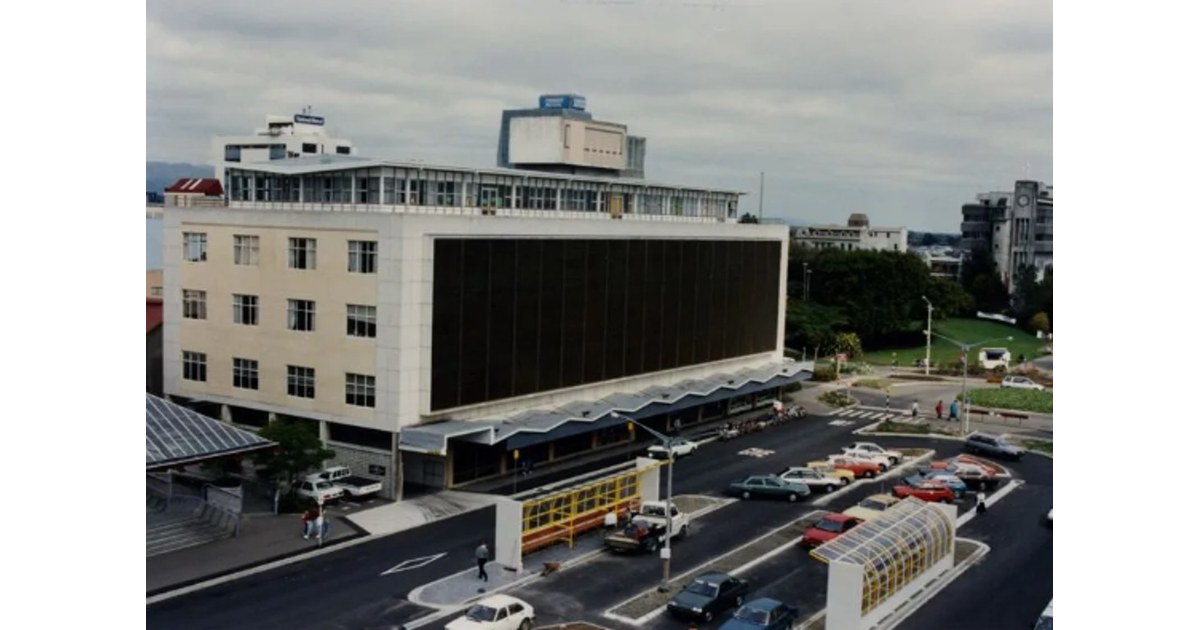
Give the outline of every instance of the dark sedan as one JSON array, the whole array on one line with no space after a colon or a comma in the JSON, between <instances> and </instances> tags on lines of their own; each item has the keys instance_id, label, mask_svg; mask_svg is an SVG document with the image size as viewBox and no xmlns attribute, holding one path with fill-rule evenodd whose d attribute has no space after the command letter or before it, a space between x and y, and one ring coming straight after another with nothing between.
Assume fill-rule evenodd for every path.
<instances>
[{"instance_id":1,"label":"dark sedan","mask_svg":"<svg viewBox=\"0 0 1200 630\"><path fill-rule=\"evenodd\" d=\"M719 630L789 630L798 620L798 612L796 608L770 598L760 598L749 602L740 608L735 614L733 618L721 625Z\"/></svg>"},{"instance_id":2,"label":"dark sedan","mask_svg":"<svg viewBox=\"0 0 1200 630\"><path fill-rule=\"evenodd\" d=\"M747 499L754 497L785 498L792 502L811 494L811 490L802 482L792 483L775 475L755 475L733 482L726 491L731 495Z\"/></svg>"},{"instance_id":3,"label":"dark sedan","mask_svg":"<svg viewBox=\"0 0 1200 630\"><path fill-rule=\"evenodd\" d=\"M712 572L698 576L672 599L667 606L669 612L674 616L681 619L710 621L725 610L742 605L745 596L749 589L747 582L724 573Z\"/></svg>"}]
</instances>

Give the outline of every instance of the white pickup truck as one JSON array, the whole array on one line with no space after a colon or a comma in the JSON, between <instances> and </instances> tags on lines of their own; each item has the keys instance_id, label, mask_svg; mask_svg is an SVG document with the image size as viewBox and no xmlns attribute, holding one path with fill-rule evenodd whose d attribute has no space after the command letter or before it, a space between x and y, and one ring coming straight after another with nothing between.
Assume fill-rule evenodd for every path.
<instances>
[{"instance_id":1,"label":"white pickup truck","mask_svg":"<svg viewBox=\"0 0 1200 630\"><path fill-rule=\"evenodd\" d=\"M381 481L354 476L349 468L345 466L335 466L326 469L319 473L309 475L307 479L326 481L343 490L345 494L357 498L363 497L381 492L382 488Z\"/></svg>"},{"instance_id":2,"label":"white pickup truck","mask_svg":"<svg viewBox=\"0 0 1200 630\"><path fill-rule=\"evenodd\" d=\"M897 464L905 457L899 451L886 449L874 443L862 442L856 442L842 450L849 451L858 451L886 456L888 458L891 465Z\"/></svg>"},{"instance_id":3,"label":"white pickup truck","mask_svg":"<svg viewBox=\"0 0 1200 630\"><path fill-rule=\"evenodd\" d=\"M614 552L656 551L666 540L668 525L666 502L660 501L649 501L644 503L624 528L605 537L604 542L605 546ZM684 539L687 535L690 521L688 515L678 510L677 506L671 505L670 536L674 539Z\"/></svg>"}]
</instances>

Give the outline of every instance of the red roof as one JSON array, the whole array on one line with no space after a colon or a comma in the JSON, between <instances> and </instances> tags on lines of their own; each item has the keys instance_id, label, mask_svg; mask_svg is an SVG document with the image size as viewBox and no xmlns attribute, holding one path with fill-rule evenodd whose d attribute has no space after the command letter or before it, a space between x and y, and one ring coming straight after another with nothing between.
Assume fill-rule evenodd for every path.
<instances>
[{"instance_id":1,"label":"red roof","mask_svg":"<svg viewBox=\"0 0 1200 630\"><path fill-rule=\"evenodd\" d=\"M160 326L163 320L163 303L161 298L151 297L146 297L146 333L148 334L159 326Z\"/></svg>"},{"instance_id":2,"label":"red roof","mask_svg":"<svg viewBox=\"0 0 1200 630\"><path fill-rule=\"evenodd\" d=\"M223 188L220 180L209 178L200 179L190 178L185 178L179 180L174 184L165 190L166 193L183 193L202 194L208 196L223 196Z\"/></svg>"}]
</instances>

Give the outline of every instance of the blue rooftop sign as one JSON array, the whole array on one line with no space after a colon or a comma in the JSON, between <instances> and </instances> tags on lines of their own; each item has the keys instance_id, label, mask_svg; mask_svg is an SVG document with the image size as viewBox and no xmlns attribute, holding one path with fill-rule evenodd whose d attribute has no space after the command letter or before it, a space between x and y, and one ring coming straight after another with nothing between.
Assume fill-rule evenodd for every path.
<instances>
[{"instance_id":1,"label":"blue rooftop sign","mask_svg":"<svg viewBox=\"0 0 1200 630\"><path fill-rule=\"evenodd\" d=\"M326 120L323 117L304 114L296 114L294 117L294 122L298 123L323 126Z\"/></svg>"},{"instance_id":2,"label":"blue rooftop sign","mask_svg":"<svg viewBox=\"0 0 1200 630\"><path fill-rule=\"evenodd\" d=\"M586 98L579 95L564 94L562 95L543 95L539 97L539 109L572 109L582 111L586 111Z\"/></svg>"}]
</instances>

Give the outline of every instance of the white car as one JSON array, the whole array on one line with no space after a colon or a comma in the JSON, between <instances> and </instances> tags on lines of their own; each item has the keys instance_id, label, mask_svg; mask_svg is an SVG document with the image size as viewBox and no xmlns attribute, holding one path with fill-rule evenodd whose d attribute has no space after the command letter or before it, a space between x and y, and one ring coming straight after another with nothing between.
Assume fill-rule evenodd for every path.
<instances>
[{"instance_id":1,"label":"white car","mask_svg":"<svg viewBox=\"0 0 1200 630\"><path fill-rule=\"evenodd\" d=\"M780 478L792 483L803 483L813 491L831 492L843 485L841 478L826 475L811 468L801 467L791 467L777 474Z\"/></svg>"},{"instance_id":2,"label":"white car","mask_svg":"<svg viewBox=\"0 0 1200 630\"><path fill-rule=\"evenodd\" d=\"M855 460L867 462L875 464L880 467L881 472L886 472L892 465L891 459L887 456L866 451L845 448L842 454L834 456L843 456Z\"/></svg>"},{"instance_id":3,"label":"white car","mask_svg":"<svg viewBox=\"0 0 1200 630\"><path fill-rule=\"evenodd\" d=\"M673 456L677 458L693 454L698 450L698 444L692 441L684 439L679 439L672 442L670 449ZM667 458L667 448L661 445L655 445L648 448L648 453L651 457L660 458Z\"/></svg>"},{"instance_id":4,"label":"white car","mask_svg":"<svg viewBox=\"0 0 1200 630\"><path fill-rule=\"evenodd\" d=\"M999 386L1002 388L1027 389L1041 391L1047 389L1042 385L1037 383L1028 377L1017 375L1004 376Z\"/></svg>"},{"instance_id":5,"label":"white car","mask_svg":"<svg viewBox=\"0 0 1200 630\"><path fill-rule=\"evenodd\" d=\"M294 486L295 492L299 495L313 500L321 504L341 498L344 494L344 490L327 481L311 478L295 482Z\"/></svg>"},{"instance_id":6,"label":"white car","mask_svg":"<svg viewBox=\"0 0 1200 630\"><path fill-rule=\"evenodd\" d=\"M842 450L860 451L884 456L888 457L892 465L898 464L904 457L899 451L886 449L874 443L860 442L856 442Z\"/></svg>"},{"instance_id":7,"label":"white car","mask_svg":"<svg viewBox=\"0 0 1200 630\"><path fill-rule=\"evenodd\" d=\"M452 621L445 626L445 630L530 630L535 620L534 607L519 599L505 595L495 595L484 599L471 606L464 615Z\"/></svg>"}]
</instances>

